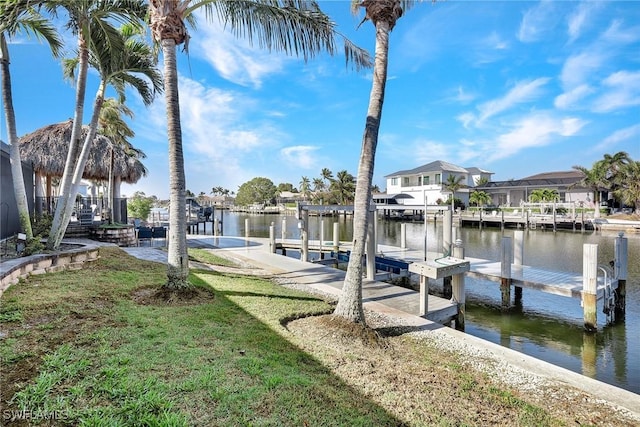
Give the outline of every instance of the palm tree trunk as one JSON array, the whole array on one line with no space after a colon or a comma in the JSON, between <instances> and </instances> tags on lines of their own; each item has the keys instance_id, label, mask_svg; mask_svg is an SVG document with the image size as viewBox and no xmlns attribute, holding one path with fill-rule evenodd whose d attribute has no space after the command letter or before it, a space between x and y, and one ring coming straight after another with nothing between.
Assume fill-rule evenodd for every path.
<instances>
[{"instance_id":1,"label":"palm tree trunk","mask_svg":"<svg viewBox=\"0 0 640 427\"><path fill-rule=\"evenodd\" d=\"M181 130L175 42L173 39L164 39L161 41L164 60L164 82L168 129L170 188L168 266L167 275L168 281L164 286L170 289L177 290L189 287L188 277L189 273L186 234L186 189Z\"/></svg>"},{"instance_id":2,"label":"palm tree trunk","mask_svg":"<svg viewBox=\"0 0 640 427\"><path fill-rule=\"evenodd\" d=\"M114 176L113 191L114 207L113 214L113 218L114 222L120 223L127 222L127 218L122 218L121 211L122 204L121 189L121 178L118 176Z\"/></svg>"},{"instance_id":3,"label":"palm tree trunk","mask_svg":"<svg viewBox=\"0 0 640 427\"><path fill-rule=\"evenodd\" d=\"M28 240L33 239L33 235L30 218L21 160L15 120L15 115L12 98L11 79L9 65L9 53L4 34L0 31L0 57L2 76L2 94L4 106L8 136L8 142L10 146L10 161L14 192L18 211L20 225L21 229L25 234Z\"/></svg>"},{"instance_id":4,"label":"palm tree trunk","mask_svg":"<svg viewBox=\"0 0 640 427\"><path fill-rule=\"evenodd\" d=\"M97 132L98 120L103 102L106 85L106 81L101 81L95 98L92 118L89 126L89 130L83 143L81 151L75 165L71 181L70 188L66 194L61 194L62 199L66 201L63 206L57 206L54 220L59 217L59 225L55 230L52 228L47 244L48 248L50 244L53 249L59 248L72 215L73 209L75 198L78 193L85 166L89 156L92 143Z\"/></svg>"},{"instance_id":5,"label":"palm tree trunk","mask_svg":"<svg viewBox=\"0 0 640 427\"><path fill-rule=\"evenodd\" d=\"M365 243L368 225L368 213L371 201L371 186L375 160L375 153L377 144L387 76L389 23L379 20L376 24L376 40L374 69L372 86L370 97L358 171L354 204L354 232L351 253L341 295L335 310L334 314L345 318L353 322L361 323L365 322L362 300L362 262L365 251Z\"/></svg>"},{"instance_id":6,"label":"palm tree trunk","mask_svg":"<svg viewBox=\"0 0 640 427\"><path fill-rule=\"evenodd\" d=\"M114 177L113 173L114 165L114 150L112 146L110 150L109 167L109 171L108 194L108 204L110 213L109 218L109 223L112 224L114 223L114 216L115 212L114 205Z\"/></svg>"},{"instance_id":7,"label":"palm tree trunk","mask_svg":"<svg viewBox=\"0 0 640 427\"><path fill-rule=\"evenodd\" d=\"M79 151L83 117L84 111L84 101L86 90L86 83L88 68L88 50L85 42L82 36L79 36L78 42L79 48L79 68L76 89L76 94L74 118L69 150L66 161L62 179L59 188L59 195L55 210L55 213L49 237L47 243L47 249L55 250L59 247L67 227L69 219L65 221L65 212L69 211L69 218L74 205L76 194L71 191L73 181L73 177Z\"/></svg>"}]
</instances>

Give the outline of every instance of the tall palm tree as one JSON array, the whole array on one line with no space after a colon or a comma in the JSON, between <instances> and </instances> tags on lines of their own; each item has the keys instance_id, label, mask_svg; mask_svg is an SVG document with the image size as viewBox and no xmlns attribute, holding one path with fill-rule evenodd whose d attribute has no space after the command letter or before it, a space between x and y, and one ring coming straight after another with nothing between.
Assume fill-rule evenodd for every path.
<instances>
[{"instance_id":1,"label":"tall palm tree","mask_svg":"<svg viewBox=\"0 0 640 427\"><path fill-rule=\"evenodd\" d=\"M618 181L619 185L618 189L615 190L615 195L621 199L625 204L633 206L636 213L640 214L640 161L631 161L620 168Z\"/></svg>"},{"instance_id":2,"label":"tall palm tree","mask_svg":"<svg viewBox=\"0 0 640 427\"><path fill-rule=\"evenodd\" d=\"M333 174L331 170L327 168L323 168L321 171L321 176L322 180L325 182L325 186L326 188L330 184L333 179Z\"/></svg>"},{"instance_id":3,"label":"tall palm tree","mask_svg":"<svg viewBox=\"0 0 640 427\"><path fill-rule=\"evenodd\" d=\"M343 170L338 172L335 179L331 181L331 189L340 204L345 205L349 204L353 199L355 188L355 178L349 173L345 170Z\"/></svg>"},{"instance_id":4,"label":"tall palm tree","mask_svg":"<svg viewBox=\"0 0 640 427\"><path fill-rule=\"evenodd\" d=\"M301 178L300 185L300 193L302 194L304 201L305 199L306 201L310 194L310 181L308 177L304 176Z\"/></svg>"},{"instance_id":5,"label":"tall palm tree","mask_svg":"<svg viewBox=\"0 0 640 427\"><path fill-rule=\"evenodd\" d=\"M70 188L71 194L77 194L93 139L97 133L98 121L104 100L107 87L112 87L118 95L120 102L124 102L126 88L130 87L138 93L145 105L150 105L157 93L162 91L162 80L159 71L156 67L157 57L150 47L136 37L136 31L126 24L121 30L111 34L107 40L99 37L91 38L89 62L99 72L100 80L94 103L93 112L88 132L75 165ZM66 203L63 209L57 208L47 246L56 249L61 242L72 213L73 203ZM65 71L69 77L73 77L79 61L74 59L65 61Z\"/></svg>"},{"instance_id":6,"label":"tall palm tree","mask_svg":"<svg viewBox=\"0 0 640 427\"><path fill-rule=\"evenodd\" d=\"M414 1L388 0L366 0L352 2L352 11L358 11L361 6L365 9L365 20L369 20L374 24L376 32L375 55L373 78L359 163L354 205L354 228L351 254L341 294L333 314L357 323L365 323L362 301L362 265L365 249L365 244L368 225L368 212L371 201L371 185L375 160L375 154L377 143L387 76L389 34L405 10L412 5Z\"/></svg>"},{"instance_id":7,"label":"tall palm tree","mask_svg":"<svg viewBox=\"0 0 640 427\"><path fill-rule=\"evenodd\" d=\"M442 185L445 191L451 192L451 208L453 213L455 210L455 193L460 190L464 186L463 182L465 177L461 175L458 176L451 174L447 176L447 179Z\"/></svg>"},{"instance_id":8,"label":"tall palm tree","mask_svg":"<svg viewBox=\"0 0 640 427\"><path fill-rule=\"evenodd\" d=\"M323 51L335 53L335 36L339 35L330 19L319 8L315 1L295 0L149 0L150 27L154 41L161 46L164 62L165 95L167 112L167 127L169 147L170 201L170 235L168 253L168 282L165 286L173 290L188 288L188 259L186 242L185 193L185 178L177 78L176 47L188 41L189 37L185 23L197 9L203 8L207 18L212 20L216 18L238 37L246 37L250 42L257 41L260 46L269 49L303 56L305 60ZM353 62L357 68L369 65L369 56L343 37L347 59Z\"/></svg>"},{"instance_id":9,"label":"tall palm tree","mask_svg":"<svg viewBox=\"0 0 640 427\"><path fill-rule=\"evenodd\" d=\"M121 222L120 209L115 209L116 189L116 184L113 171L114 165L114 150L117 146L128 154L138 157L145 157L142 152L133 148L128 139L132 138L136 135L123 118L125 117L133 118L133 112L123 103L114 98L106 98L103 103L98 121L98 132L108 137L112 144L109 155L109 164L108 205L111 211L109 218L109 222ZM119 200L119 193L117 197Z\"/></svg>"},{"instance_id":10,"label":"tall palm tree","mask_svg":"<svg viewBox=\"0 0 640 427\"><path fill-rule=\"evenodd\" d=\"M72 134L60 188L60 196L57 204L51 231L47 244L48 249L57 249L61 242L72 212L78 185L74 183L82 145L80 140L89 63L91 50L104 62L109 61L108 52L112 53L121 52L124 47L124 39L113 24L117 23L139 25L145 16L144 0L48 0L43 4L55 16L60 9L64 9L68 15L68 26L77 38L77 56L76 95ZM104 52L96 52L97 48L108 49Z\"/></svg>"},{"instance_id":11,"label":"tall palm tree","mask_svg":"<svg viewBox=\"0 0 640 427\"><path fill-rule=\"evenodd\" d=\"M593 190L595 208L594 215L595 219L600 217L600 194L603 189L607 189L609 185L607 178L608 166L603 160L601 160L594 163L591 169L581 166L573 166L572 168L583 173L584 177L573 186L578 185Z\"/></svg>"},{"instance_id":12,"label":"tall palm tree","mask_svg":"<svg viewBox=\"0 0 640 427\"><path fill-rule=\"evenodd\" d=\"M25 0L12 0L0 4L0 64L2 95L8 135L8 143L10 147L10 161L14 192L19 216L21 230L25 233L28 240L34 239L30 218L27 198L22 169L12 94L10 68L10 59L7 39L21 32L35 35L35 37L43 39L48 43L54 57L59 55L62 43L56 31L49 21L40 15L38 11Z\"/></svg>"}]
</instances>

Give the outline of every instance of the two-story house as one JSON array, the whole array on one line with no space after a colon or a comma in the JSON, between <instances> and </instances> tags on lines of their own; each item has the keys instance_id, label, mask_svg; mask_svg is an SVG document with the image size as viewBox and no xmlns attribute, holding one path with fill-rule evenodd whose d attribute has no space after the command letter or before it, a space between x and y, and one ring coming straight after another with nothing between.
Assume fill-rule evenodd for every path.
<instances>
[{"instance_id":1,"label":"two-story house","mask_svg":"<svg viewBox=\"0 0 640 427\"><path fill-rule=\"evenodd\" d=\"M454 196L460 199L463 203L468 204L469 190L477 185L480 180L490 180L493 173L476 167L465 168L439 160L438 160L409 170L402 170L385 176L388 198L402 194L402 197L395 197L399 204L422 205L426 204L435 205L439 201L443 202L449 198L451 194L444 186L450 176L458 177L463 176L462 187Z\"/></svg>"}]
</instances>

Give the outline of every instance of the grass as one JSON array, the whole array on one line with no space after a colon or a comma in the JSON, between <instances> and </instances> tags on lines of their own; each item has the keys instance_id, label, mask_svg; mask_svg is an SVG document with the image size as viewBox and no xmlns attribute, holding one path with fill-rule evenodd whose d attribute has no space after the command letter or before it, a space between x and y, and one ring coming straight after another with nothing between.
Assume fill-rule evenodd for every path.
<instances>
[{"instance_id":1,"label":"grass","mask_svg":"<svg viewBox=\"0 0 640 427\"><path fill-rule=\"evenodd\" d=\"M203 270L193 271L190 280L200 292L195 300L161 304L149 296L164 282L165 266L136 259L116 248L101 248L100 259L83 270L35 276L10 288L2 297L0 324L4 335L0 343L0 411L3 415L27 411L47 425L140 426L308 426L485 425L487 420L516 425L564 425L564 421L539 406L527 402L512 391L494 384L486 375L465 367L453 354L442 353L403 336L388 338L342 326L328 315L333 307L323 300L258 278ZM204 250L189 251L201 263L234 265Z\"/></svg>"}]
</instances>

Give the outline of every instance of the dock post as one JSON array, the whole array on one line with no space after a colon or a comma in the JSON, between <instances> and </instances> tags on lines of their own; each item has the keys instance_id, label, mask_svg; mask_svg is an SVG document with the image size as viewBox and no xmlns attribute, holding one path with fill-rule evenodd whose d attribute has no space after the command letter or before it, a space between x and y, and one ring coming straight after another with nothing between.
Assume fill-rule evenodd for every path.
<instances>
[{"instance_id":1,"label":"dock post","mask_svg":"<svg viewBox=\"0 0 640 427\"><path fill-rule=\"evenodd\" d=\"M505 227L504 213L504 209L501 209L501 230L504 231Z\"/></svg>"},{"instance_id":2,"label":"dock post","mask_svg":"<svg viewBox=\"0 0 640 427\"><path fill-rule=\"evenodd\" d=\"M584 320L584 327L587 332L595 332L597 329L597 266L598 244L583 244L583 283L582 300Z\"/></svg>"},{"instance_id":3,"label":"dock post","mask_svg":"<svg viewBox=\"0 0 640 427\"><path fill-rule=\"evenodd\" d=\"M370 280L375 280L376 267L375 264L375 255L376 257L375 248L376 245L375 240L375 227L373 223L373 216L371 211L368 213L369 217L369 223L367 231L366 248L366 278Z\"/></svg>"},{"instance_id":4,"label":"dock post","mask_svg":"<svg viewBox=\"0 0 640 427\"><path fill-rule=\"evenodd\" d=\"M482 230L482 218L483 208L481 207L479 211L479 230Z\"/></svg>"},{"instance_id":5,"label":"dock post","mask_svg":"<svg viewBox=\"0 0 640 427\"><path fill-rule=\"evenodd\" d=\"M212 225L213 228L212 233L215 236L219 236L219 220L216 218L215 218Z\"/></svg>"},{"instance_id":6,"label":"dock post","mask_svg":"<svg viewBox=\"0 0 640 427\"><path fill-rule=\"evenodd\" d=\"M281 239L284 241L286 238L286 231L287 221L285 216L282 220L281 233Z\"/></svg>"},{"instance_id":7,"label":"dock post","mask_svg":"<svg viewBox=\"0 0 640 427\"><path fill-rule=\"evenodd\" d=\"M448 210L444 212L443 225L443 256L447 256L451 255L453 239L452 236L453 229L452 228L452 211ZM443 277L443 297L446 299L451 299L452 295L452 289L451 276Z\"/></svg>"},{"instance_id":8,"label":"dock post","mask_svg":"<svg viewBox=\"0 0 640 427\"><path fill-rule=\"evenodd\" d=\"M406 249L406 223L402 223L401 226L401 239L400 245L401 249Z\"/></svg>"},{"instance_id":9,"label":"dock post","mask_svg":"<svg viewBox=\"0 0 640 427\"><path fill-rule=\"evenodd\" d=\"M339 250L339 223L334 221L333 226L333 246L334 250L336 253L336 258L337 258Z\"/></svg>"},{"instance_id":10,"label":"dock post","mask_svg":"<svg viewBox=\"0 0 640 427\"><path fill-rule=\"evenodd\" d=\"M420 287L420 316L426 316L428 313L428 278L424 275L421 274L419 283Z\"/></svg>"},{"instance_id":11,"label":"dock post","mask_svg":"<svg viewBox=\"0 0 640 427\"><path fill-rule=\"evenodd\" d=\"M455 329L462 331L465 329L465 273L457 274L452 277L452 298L457 304L457 315L455 321ZM462 240L457 239L453 250L453 255L455 258L464 259L464 249Z\"/></svg>"},{"instance_id":12,"label":"dock post","mask_svg":"<svg viewBox=\"0 0 640 427\"><path fill-rule=\"evenodd\" d=\"M324 259L323 247L324 235L324 222L322 218L322 216L320 220L319 235L319 257L320 259Z\"/></svg>"},{"instance_id":13,"label":"dock post","mask_svg":"<svg viewBox=\"0 0 640 427\"><path fill-rule=\"evenodd\" d=\"M275 229L275 226L273 221L269 227L269 244L270 252L272 253L276 253Z\"/></svg>"},{"instance_id":14,"label":"dock post","mask_svg":"<svg viewBox=\"0 0 640 427\"><path fill-rule=\"evenodd\" d=\"M301 261L305 262L309 262L309 249L308 244L309 246L308 231L308 210L304 209L301 212L301 238L302 242L301 247Z\"/></svg>"},{"instance_id":15,"label":"dock post","mask_svg":"<svg viewBox=\"0 0 640 427\"><path fill-rule=\"evenodd\" d=\"M614 279L617 279L618 285L614 296L615 300L615 317L616 321L624 321L626 309L626 288L628 256L628 240L621 231L615 241L615 262L614 260L615 272Z\"/></svg>"},{"instance_id":16,"label":"dock post","mask_svg":"<svg viewBox=\"0 0 640 427\"><path fill-rule=\"evenodd\" d=\"M248 239L249 237L250 232L249 227L249 220L247 217L245 220L245 238Z\"/></svg>"},{"instance_id":17,"label":"dock post","mask_svg":"<svg viewBox=\"0 0 640 427\"><path fill-rule=\"evenodd\" d=\"M502 311L509 311L511 300L511 265L513 257L513 248L511 238L506 236L502 238L501 255L501 286L502 305L501 307Z\"/></svg>"},{"instance_id":18,"label":"dock post","mask_svg":"<svg viewBox=\"0 0 640 427\"><path fill-rule=\"evenodd\" d=\"M522 268L524 257L524 230L515 230L514 233L514 261L513 263L516 268ZM518 286L514 286L514 304L518 307L522 307L522 287Z\"/></svg>"}]
</instances>

